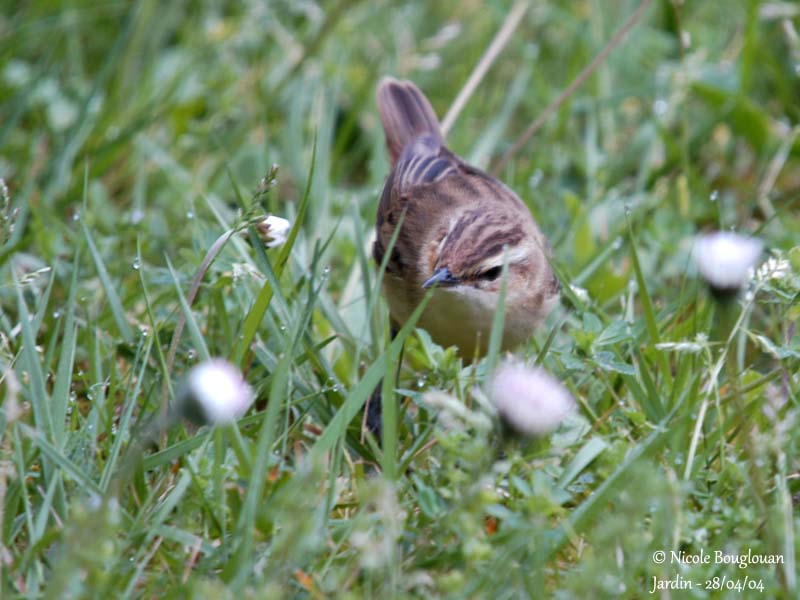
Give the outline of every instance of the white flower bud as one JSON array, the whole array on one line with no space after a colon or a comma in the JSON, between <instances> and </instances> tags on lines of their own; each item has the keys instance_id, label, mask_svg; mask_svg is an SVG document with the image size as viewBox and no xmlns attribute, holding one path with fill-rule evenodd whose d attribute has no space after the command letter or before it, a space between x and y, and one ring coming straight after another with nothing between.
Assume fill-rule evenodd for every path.
<instances>
[{"instance_id":1,"label":"white flower bud","mask_svg":"<svg viewBox=\"0 0 800 600\"><path fill-rule=\"evenodd\" d=\"M761 240L731 232L717 232L697 236L694 243L693 256L701 275L708 283L715 292L725 294L735 293L748 281L757 262L762 252L763 244Z\"/></svg>"},{"instance_id":2,"label":"white flower bud","mask_svg":"<svg viewBox=\"0 0 800 600\"><path fill-rule=\"evenodd\" d=\"M568 390L557 380L541 368L531 368L519 363L507 362L500 365L494 375L489 386L489 396L504 423L519 434L528 435L543 435L554 431L574 408L574 401Z\"/></svg>"},{"instance_id":3,"label":"white flower bud","mask_svg":"<svg viewBox=\"0 0 800 600\"><path fill-rule=\"evenodd\" d=\"M283 218L271 214L270 216L265 218L256 225L256 229L267 247L272 248L282 245L287 239L291 226L290 222Z\"/></svg>"},{"instance_id":4,"label":"white flower bud","mask_svg":"<svg viewBox=\"0 0 800 600\"><path fill-rule=\"evenodd\" d=\"M245 382L241 373L236 367L222 359L213 359L195 366L190 370L179 396L179 411L182 416L195 423L212 425L229 423L239 418L247 411L253 400L253 394L249 385Z\"/></svg>"}]
</instances>

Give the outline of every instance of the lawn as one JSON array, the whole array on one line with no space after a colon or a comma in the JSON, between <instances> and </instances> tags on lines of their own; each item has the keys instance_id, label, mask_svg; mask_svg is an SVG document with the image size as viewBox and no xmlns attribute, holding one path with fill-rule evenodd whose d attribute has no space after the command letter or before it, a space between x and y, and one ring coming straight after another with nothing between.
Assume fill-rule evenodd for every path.
<instances>
[{"instance_id":1,"label":"lawn","mask_svg":"<svg viewBox=\"0 0 800 600\"><path fill-rule=\"evenodd\" d=\"M0 598L391 598L640 598L797 598L800 514L800 427L800 5L792 2L575 1L567 2L213 1L9 1L0 15ZM509 436L492 407L490 384L499 353L475 363L408 324L393 342L371 248L377 202L390 165L374 97L384 74L412 80L427 94L440 118L450 111L448 146L468 161L492 172L521 196L550 240L563 294L559 305L513 360L541 367L566 386L577 408L553 434L531 438ZM187 372L214 356L235 363L254 392L254 404L236 423L198 426L177 415ZM721 229L761 239L764 249L739 292L720 300L697 270L696 238ZM386 414L382 441L362 431L362 406L382 379ZM285 243L266 245L255 226L269 214L293 224Z\"/></svg>"}]
</instances>

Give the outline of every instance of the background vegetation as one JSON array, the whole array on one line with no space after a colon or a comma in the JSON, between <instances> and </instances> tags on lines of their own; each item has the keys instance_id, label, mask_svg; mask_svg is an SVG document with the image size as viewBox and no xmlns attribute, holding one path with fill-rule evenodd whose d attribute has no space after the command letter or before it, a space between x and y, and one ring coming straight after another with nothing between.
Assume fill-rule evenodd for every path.
<instances>
[{"instance_id":1,"label":"background vegetation","mask_svg":"<svg viewBox=\"0 0 800 600\"><path fill-rule=\"evenodd\" d=\"M386 73L415 80L444 115L511 9L505 2L214 1L4 2L0 18L0 175L7 184L0 255L0 360L3 370L0 421L0 597L14 597L435 597L641 597L660 579L688 578L696 587L674 597L797 597L798 404L800 240L800 9L797 4L751 0L725 3L656 0L625 40L502 171L501 177L521 195L551 239L564 288L563 304L519 356L541 364L570 387L580 412L549 440L508 446L481 420L485 363L473 367L417 330L407 337L396 399L401 411L383 451L362 436L359 408L400 348L388 345L387 320L369 250L376 200L388 167L373 96L378 79ZM489 166L601 50L638 3L590 1L533 3L450 132L450 147L474 163ZM208 355L229 357L241 366L259 399L237 427L212 430L176 424L143 452L134 440L159 419L187 369ZM732 331L695 273L689 256L693 234L730 228L762 237L773 262L758 273L737 303ZM251 215L274 213L300 224L294 244L266 251L249 236L234 234L212 265L190 310L183 299L211 243ZM657 551L782 555L784 565L656 564ZM190 317L171 369L168 345L181 314Z\"/></svg>"}]
</instances>

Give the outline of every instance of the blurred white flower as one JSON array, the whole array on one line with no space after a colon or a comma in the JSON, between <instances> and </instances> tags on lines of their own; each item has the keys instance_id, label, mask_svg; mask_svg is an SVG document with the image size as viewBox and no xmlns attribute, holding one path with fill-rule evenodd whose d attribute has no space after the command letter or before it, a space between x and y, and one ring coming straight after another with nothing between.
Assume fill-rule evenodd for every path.
<instances>
[{"instance_id":1,"label":"blurred white flower","mask_svg":"<svg viewBox=\"0 0 800 600\"><path fill-rule=\"evenodd\" d=\"M736 292L749 280L751 273L761 254L764 243L759 239L745 236L731 232L716 232L697 236L694 243L693 256L701 275L709 284L713 290L721 292Z\"/></svg>"},{"instance_id":2,"label":"blurred white flower","mask_svg":"<svg viewBox=\"0 0 800 600\"><path fill-rule=\"evenodd\" d=\"M471 428L487 431L491 429L492 425L491 420L485 413L478 410L472 410L456 397L439 390L430 390L424 394L423 399L429 407L438 411L438 418L445 429L462 431Z\"/></svg>"},{"instance_id":3,"label":"blurred white flower","mask_svg":"<svg viewBox=\"0 0 800 600\"><path fill-rule=\"evenodd\" d=\"M786 278L791 273L791 267L789 261L783 257L773 256L766 260L757 270L755 274L757 281L762 282L773 280L778 280Z\"/></svg>"},{"instance_id":4,"label":"blurred white flower","mask_svg":"<svg viewBox=\"0 0 800 600\"><path fill-rule=\"evenodd\" d=\"M350 539L353 548L359 552L359 562L362 569L371 570L382 568L395 564L398 559L399 543L403 535L408 514L399 503L396 490L390 482L378 479L376 483L358 492L367 509L363 515L364 519L355 523L356 530L352 532Z\"/></svg>"},{"instance_id":5,"label":"blurred white flower","mask_svg":"<svg viewBox=\"0 0 800 600\"><path fill-rule=\"evenodd\" d=\"M557 380L541 368L531 368L519 363L505 362L499 366L493 377L489 386L489 396L504 423L518 433L525 435L543 435L554 431L565 418L574 409L574 400L566 388Z\"/></svg>"},{"instance_id":6,"label":"blurred white flower","mask_svg":"<svg viewBox=\"0 0 800 600\"><path fill-rule=\"evenodd\" d=\"M287 239L291 226L290 222L283 218L274 215L270 215L262 220L256 225L256 229L267 247L272 248L279 246L284 243Z\"/></svg>"},{"instance_id":7,"label":"blurred white flower","mask_svg":"<svg viewBox=\"0 0 800 600\"><path fill-rule=\"evenodd\" d=\"M580 287L576 285L569 285L570 289L581 302L587 303L591 300L588 292L585 288Z\"/></svg>"},{"instance_id":8,"label":"blurred white flower","mask_svg":"<svg viewBox=\"0 0 800 600\"><path fill-rule=\"evenodd\" d=\"M216 425L232 422L243 415L254 400L252 390L236 367L222 359L213 359L195 366L190 370L179 396L179 411L182 416L195 423Z\"/></svg>"}]
</instances>

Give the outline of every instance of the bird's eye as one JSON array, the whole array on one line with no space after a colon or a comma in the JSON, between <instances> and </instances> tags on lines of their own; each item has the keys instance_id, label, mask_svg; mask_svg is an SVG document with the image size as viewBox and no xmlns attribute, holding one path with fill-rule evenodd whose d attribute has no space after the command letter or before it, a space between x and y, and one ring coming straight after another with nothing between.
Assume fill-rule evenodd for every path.
<instances>
[{"instance_id":1,"label":"bird's eye","mask_svg":"<svg viewBox=\"0 0 800 600\"><path fill-rule=\"evenodd\" d=\"M500 275L502 271L502 267L497 266L482 272L479 277L483 280L489 281L493 281L497 279Z\"/></svg>"}]
</instances>

